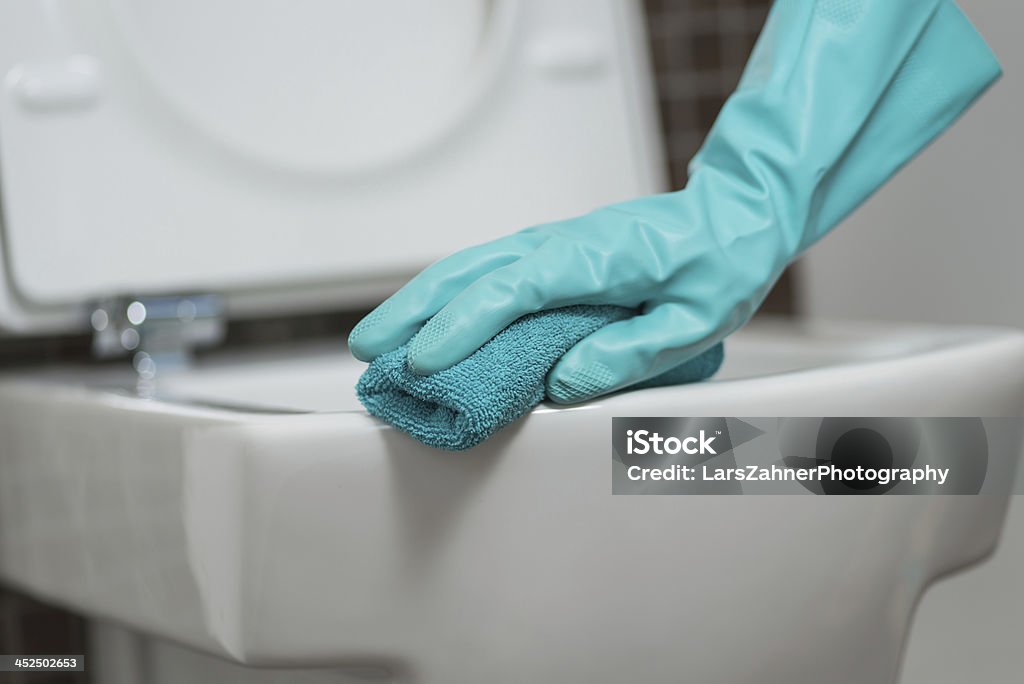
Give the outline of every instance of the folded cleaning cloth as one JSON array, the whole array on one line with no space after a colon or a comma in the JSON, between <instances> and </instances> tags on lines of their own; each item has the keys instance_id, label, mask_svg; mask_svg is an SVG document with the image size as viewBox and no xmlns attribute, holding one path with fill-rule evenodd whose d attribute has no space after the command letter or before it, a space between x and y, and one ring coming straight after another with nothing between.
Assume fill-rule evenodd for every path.
<instances>
[{"instance_id":1,"label":"folded cleaning cloth","mask_svg":"<svg viewBox=\"0 0 1024 684\"><path fill-rule=\"evenodd\" d=\"M616 306L577 305L530 314L515 321L465 360L448 369L426 376L416 375L406 364L406 345L380 356L371 363L357 384L357 395L369 413L400 429L428 446L450 450L463 450L479 444L501 428L521 417L545 398L545 376L559 359L579 341L605 325L635 315L634 310ZM718 370L723 360L723 345L719 343L699 356L660 375L632 387L637 388L694 382L708 378Z\"/></svg>"}]
</instances>

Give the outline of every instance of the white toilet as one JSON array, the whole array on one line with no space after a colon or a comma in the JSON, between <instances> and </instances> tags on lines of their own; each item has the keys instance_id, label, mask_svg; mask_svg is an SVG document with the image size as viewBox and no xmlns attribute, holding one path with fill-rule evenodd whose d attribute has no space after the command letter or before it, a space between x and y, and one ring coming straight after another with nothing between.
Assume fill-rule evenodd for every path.
<instances>
[{"instance_id":1,"label":"white toilet","mask_svg":"<svg viewBox=\"0 0 1024 684\"><path fill-rule=\"evenodd\" d=\"M0 375L0 581L89 617L93 626L88 666L96 682L675 682L770 683L896 681L902 647L916 602L935 578L985 557L996 544L1012 488L1009 479L993 495L952 497L612 496L609 431L612 416L1013 416L1024 410L1024 336L1014 331L977 328L759 323L729 339L723 371L710 383L621 394L572 408L544 406L472 452L453 454L428 449L366 415L352 392L361 368L338 343L210 353L189 364L191 349L218 344L227 319L367 306L431 260L469 243L664 187L639 6L614 0L389 2L192 0L57 0L0 4L0 237L0 329L13 336L94 330L96 353L123 361Z\"/></svg>"}]
</instances>

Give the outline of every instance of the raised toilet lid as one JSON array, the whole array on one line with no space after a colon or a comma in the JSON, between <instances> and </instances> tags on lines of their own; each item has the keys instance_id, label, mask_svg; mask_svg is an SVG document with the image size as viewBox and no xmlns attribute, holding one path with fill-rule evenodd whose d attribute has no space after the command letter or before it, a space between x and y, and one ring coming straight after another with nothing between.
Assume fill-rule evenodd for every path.
<instances>
[{"instance_id":1,"label":"raised toilet lid","mask_svg":"<svg viewBox=\"0 0 1024 684\"><path fill-rule=\"evenodd\" d=\"M0 330L31 333L85 329L90 302L106 297L199 292L225 293L231 315L360 305L373 302L429 262L461 247L539 222L580 213L600 204L661 189L661 169L639 15L631 2L454 0L426 4L412 0L273 0L253 4L242 0L56 0L0 3L0 198L3 210L0 249Z\"/></svg>"}]
</instances>

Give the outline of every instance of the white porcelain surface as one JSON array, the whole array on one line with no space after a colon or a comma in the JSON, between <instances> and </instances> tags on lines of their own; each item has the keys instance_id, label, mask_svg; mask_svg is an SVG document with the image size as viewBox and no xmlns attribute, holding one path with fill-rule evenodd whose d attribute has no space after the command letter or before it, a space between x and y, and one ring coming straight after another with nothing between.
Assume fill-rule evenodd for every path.
<instances>
[{"instance_id":1,"label":"white porcelain surface","mask_svg":"<svg viewBox=\"0 0 1024 684\"><path fill-rule=\"evenodd\" d=\"M926 593L916 614L909 636L906 655L901 674L902 684L961 684L965 682L1012 682L1024 677L1024 654L1021 650L1021 636L1024 632L1024 593L1019 588L1024 572L1024 496L1014 496L1001 540L993 557L978 568L959 574L937 584Z\"/></svg>"},{"instance_id":2,"label":"white porcelain surface","mask_svg":"<svg viewBox=\"0 0 1024 684\"><path fill-rule=\"evenodd\" d=\"M664 168L640 5L637 0L437 0L428 6L414 0L217 0L53 0L0 3L0 186L4 209L0 232L0 328L20 333L87 328L88 302L104 297L203 291L227 295L231 315L329 308L378 301L428 263L459 249L533 224L579 214L604 204L664 189Z\"/></svg>"},{"instance_id":3,"label":"white porcelain surface","mask_svg":"<svg viewBox=\"0 0 1024 684\"><path fill-rule=\"evenodd\" d=\"M1020 415L1024 401L1024 335L998 330L852 326L806 329L769 325L745 330L729 340L726 367L714 383L623 394L569 410L546 406L473 451L453 455L424 448L359 411L350 389L362 367L336 351L282 350L277 355L215 360L160 387L176 401L145 400L95 387L118 379L96 371L40 374L0 379L0 578L50 600L227 658L257 665L386 667L416 682L704 682L778 684L893 681L913 607L933 579L992 551L1010 497L612 497L609 435L612 415L671 415ZM212 404L288 409L307 413L273 413L213 408Z\"/></svg>"}]
</instances>

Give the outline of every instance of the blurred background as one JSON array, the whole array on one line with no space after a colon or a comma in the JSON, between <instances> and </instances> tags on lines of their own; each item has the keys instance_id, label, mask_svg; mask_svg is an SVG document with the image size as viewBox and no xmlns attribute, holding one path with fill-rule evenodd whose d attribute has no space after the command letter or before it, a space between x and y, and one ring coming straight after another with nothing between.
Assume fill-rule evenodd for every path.
<instances>
[{"instance_id":1,"label":"blurred background","mask_svg":"<svg viewBox=\"0 0 1024 684\"><path fill-rule=\"evenodd\" d=\"M781 279L762 309L776 315L1024 325L1024 309L1017 294L1024 289L1024 276L1018 264L1024 243L1015 201L1024 151L1018 122L1024 98L1019 71L1024 69L1024 50L1017 35L1024 24L1024 4L964 0L960 3L998 54L1008 75L967 117ZM686 167L734 86L768 11L770 0L645 0L647 25L672 188L686 185ZM1002 546L991 563L935 586L923 602L911 636L904 673L907 682L1016 681L1024 677L1024 658L1016 641L1024 631L1024 594L1014 584L1024 573L1024 506L1015 504ZM84 626L76 617L13 592L0 589L0 653L80 653L86 650ZM226 344L235 347L300 338L338 338L365 312L341 311L333 313L231 323ZM88 359L90 336L0 340L0 367ZM88 681L85 674L0 674L0 683L66 684Z\"/></svg>"}]
</instances>

